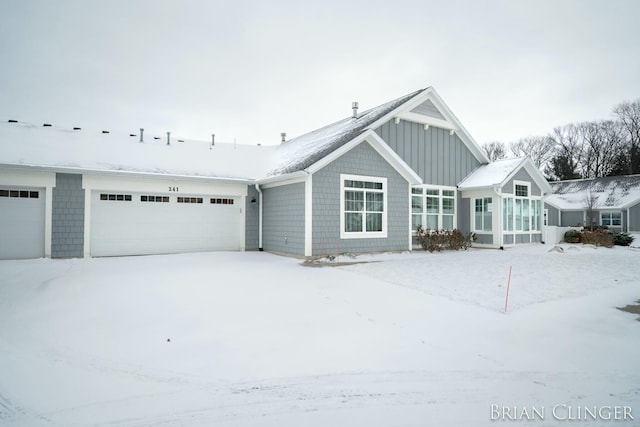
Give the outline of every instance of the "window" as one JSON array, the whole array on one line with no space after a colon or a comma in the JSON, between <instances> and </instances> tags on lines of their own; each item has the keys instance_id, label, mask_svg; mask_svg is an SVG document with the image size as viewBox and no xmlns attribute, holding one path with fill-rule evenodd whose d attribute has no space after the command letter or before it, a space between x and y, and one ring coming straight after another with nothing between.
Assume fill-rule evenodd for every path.
<instances>
[{"instance_id":1,"label":"window","mask_svg":"<svg viewBox=\"0 0 640 427\"><path fill-rule=\"evenodd\" d=\"M169 196L163 196L145 195L141 195L140 197L140 201L143 202L155 202L168 203L170 200Z\"/></svg>"},{"instance_id":2,"label":"window","mask_svg":"<svg viewBox=\"0 0 640 427\"><path fill-rule=\"evenodd\" d=\"M475 231L492 231L492 198L476 198L475 201Z\"/></svg>"},{"instance_id":3,"label":"window","mask_svg":"<svg viewBox=\"0 0 640 427\"><path fill-rule=\"evenodd\" d=\"M0 197L23 198L28 198L35 199L39 198L39 191L16 190L0 189Z\"/></svg>"},{"instance_id":4,"label":"window","mask_svg":"<svg viewBox=\"0 0 640 427\"><path fill-rule=\"evenodd\" d=\"M386 178L381 178L341 175L341 237L345 238L372 237L386 237Z\"/></svg>"},{"instance_id":5,"label":"window","mask_svg":"<svg viewBox=\"0 0 640 427\"><path fill-rule=\"evenodd\" d=\"M233 205L234 203L234 199L228 198L211 198L210 201L211 204L220 204Z\"/></svg>"},{"instance_id":6,"label":"window","mask_svg":"<svg viewBox=\"0 0 640 427\"><path fill-rule=\"evenodd\" d=\"M451 230L455 228L455 215L456 193L455 189L448 187L421 186L412 188L412 194L411 198L412 206L412 231L416 229L418 225L422 225L426 229L436 230L443 229Z\"/></svg>"},{"instance_id":7,"label":"window","mask_svg":"<svg viewBox=\"0 0 640 427\"><path fill-rule=\"evenodd\" d=\"M107 201L132 201L132 196L129 194L107 194L104 193L100 194L100 200Z\"/></svg>"},{"instance_id":8,"label":"window","mask_svg":"<svg viewBox=\"0 0 640 427\"><path fill-rule=\"evenodd\" d=\"M514 198L503 198L503 231L513 231L514 227Z\"/></svg>"},{"instance_id":9,"label":"window","mask_svg":"<svg viewBox=\"0 0 640 427\"><path fill-rule=\"evenodd\" d=\"M203 202L203 198L199 197L177 197L177 203L192 204L202 204Z\"/></svg>"},{"instance_id":10,"label":"window","mask_svg":"<svg viewBox=\"0 0 640 427\"><path fill-rule=\"evenodd\" d=\"M528 197L529 195L529 186L525 184L515 184L515 195L518 197Z\"/></svg>"},{"instance_id":11,"label":"window","mask_svg":"<svg viewBox=\"0 0 640 427\"><path fill-rule=\"evenodd\" d=\"M605 226L614 227L622 227L622 212L601 212L601 225Z\"/></svg>"}]
</instances>

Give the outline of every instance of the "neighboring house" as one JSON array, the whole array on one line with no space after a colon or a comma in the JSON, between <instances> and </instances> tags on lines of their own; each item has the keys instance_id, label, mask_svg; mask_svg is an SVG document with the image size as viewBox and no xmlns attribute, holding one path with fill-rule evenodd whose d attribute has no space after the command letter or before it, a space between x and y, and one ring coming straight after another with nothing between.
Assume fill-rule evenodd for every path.
<instances>
[{"instance_id":1,"label":"neighboring house","mask_svg":"<svg viewBox=\"0 0 640 427\"><path fill-rule=\"evenodd\" d=\"M550 183L554 193L545 199L545 207L548 212L548 225L555 226L606 226L610 229L620 231L640 231L640 175L621 176L561 181Z\"/></svg>"},{"instance_id":2,"label":"neighboring house","mask_svg":"<svg viewBox=\"0 0 640 427\"><path fill-rule=\"evenodd\" d=\"M425 88L361 113L354 108L351 117L275 146L251 146L175 140L169 136L118 135L9 122L0 124L0 220L6 231L0 244L0 258L109 256L217 250L261 249L303 256L319 256L339 251L356 253L413 249L415 228L419 223L430 229L455 228L479 234L478 246L494 247L542 241L542 199L552 190L528 158L491 163L484 152L432 88Z\"/></svg>"}]
</instances>

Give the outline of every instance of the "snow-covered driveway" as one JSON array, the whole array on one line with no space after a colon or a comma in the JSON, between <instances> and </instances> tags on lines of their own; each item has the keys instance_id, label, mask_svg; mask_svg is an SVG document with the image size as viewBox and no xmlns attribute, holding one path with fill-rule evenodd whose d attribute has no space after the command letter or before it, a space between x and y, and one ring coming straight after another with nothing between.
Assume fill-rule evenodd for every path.
<instances>
[{"instance_id":1,"label":"snow-covered driveway","mask_svg":"<svg viewBox=\"0 0 640 427\"><path fill-rule=\"evenodd\" d=\"M549 252L550 246L537 245L504 251L476 250L465 253L376 255L359 259L378 262L335 268L307 268L298 260L261 253L209 253L143 257L61 260L0 261L0 425L109 425L324 426L328 425L417 426L493 425L490 405L546 408L544 421L516 421L516 425L567 425L550 414L554 405L632 407L635 419L620 422L632 426L640 420L640 324L634 315L614 309L640 299L640 252L630 248L599 249L565 246L565 253ZM513 266L508 314L503 313L508 266ZM584 424L601 425L602 419Z\"/></svg>"}]
</instances>

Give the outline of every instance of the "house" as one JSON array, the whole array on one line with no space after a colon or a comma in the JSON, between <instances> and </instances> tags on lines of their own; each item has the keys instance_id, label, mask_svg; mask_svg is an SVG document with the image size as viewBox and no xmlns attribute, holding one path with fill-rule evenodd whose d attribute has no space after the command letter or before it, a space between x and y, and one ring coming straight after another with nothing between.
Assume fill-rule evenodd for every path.
<instances>
[{"instance_id":1,"label":"house","mask_svg":"<svg viewBox=\"0 0 640 427\"><path fill-rule=\"evenodd\" d=\"M304 256L317 256L338 251L356 253L413 249L415 226L477 232L479 246L493 247L542 241L542 199L552 191L540 173L527 158L492 163L433 88L425 88L360 113L355 102L350 117L276 146L250 146L205 142L172 139L171 135L145 135L143 130L128 135L8 121L0 125L0 219L6 230L0 246L0 258L111 256L218 250L264 250Z\"/></svg>"},{"instance_id":2,"label":"house","mask_svg":"<svg viewBox=\"0 0 640 427\"><path fill-rule=\"evenodd\" d=\"M548 212L548 224L552 226L604 226L617 231L640 231L640 175L630 175L626 176L620 176L550 182L554 194L545 199L545 208Z\"/></svg>"}]
</instances>

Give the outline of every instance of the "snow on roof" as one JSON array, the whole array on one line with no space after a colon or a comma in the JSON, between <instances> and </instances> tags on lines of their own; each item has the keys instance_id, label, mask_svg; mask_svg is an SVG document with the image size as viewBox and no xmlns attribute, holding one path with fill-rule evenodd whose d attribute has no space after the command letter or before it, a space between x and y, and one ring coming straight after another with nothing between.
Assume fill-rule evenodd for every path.
<instances>
[{"instance_id":1,"label":"snow on roof","mask_svg":"<svg viewBox=\"0 0 640 427\"><path fill-rule=\"evenodd\" d=\"M466 189L488 187L502 184L512 172L523 164L526 160L526 158L514 158L495 161L491 163L480 166L457 186L461 189Z\"/></svg>"},{"instance_id":2,"label":"snow on roof","mask_svg":"<svg viewBox=\"0 0 640 427\"><path fill-rule=\"evenodd\" d=\"M363 112L359 114L357 118L350 117L306 134L302 135L280 145L277 151L276 165L267 175L274 176L300 171L310 166L350 141L367 130L369 126L425 90L422 89Z\"/></svg>"},{"instance_id":3,"label":"snow on roof","mask_svg":"<svg viewBox=\"0 0 640 427\"><path fill-rule=\"evenodd\" d=\"M171 136L171 144L167 145L167 133L154 134L150 132L144 132L144 142L140 143L139 135L132 136L128 133L104 133L100 130L77 130L19 122L19 123L2 122L0 126L0 164L35 166L55 168L74 168L82 170L107 171L122 171L143 173L245 180L262 177L268 169L269 161L275 151L275 146L252 146L239 144L217 143L210 149L211 142L188 140L179 143L177 138Z\"/></svg>"},{"instance_id":4,"label":"snow on roof","mask_svg":"<svg viewBox=\"0 0 640 427\"><path fill-rule=\"evenodd\" d=\"M555 193L548 196L545 201L561 209L568 210L585 210L587 195L589 191L594 199L596 209L619 209L627 207L640 202L640 175L629 175L627 176L622 176L550 182L550 184Z\"/></svg>"}]
</instances>

